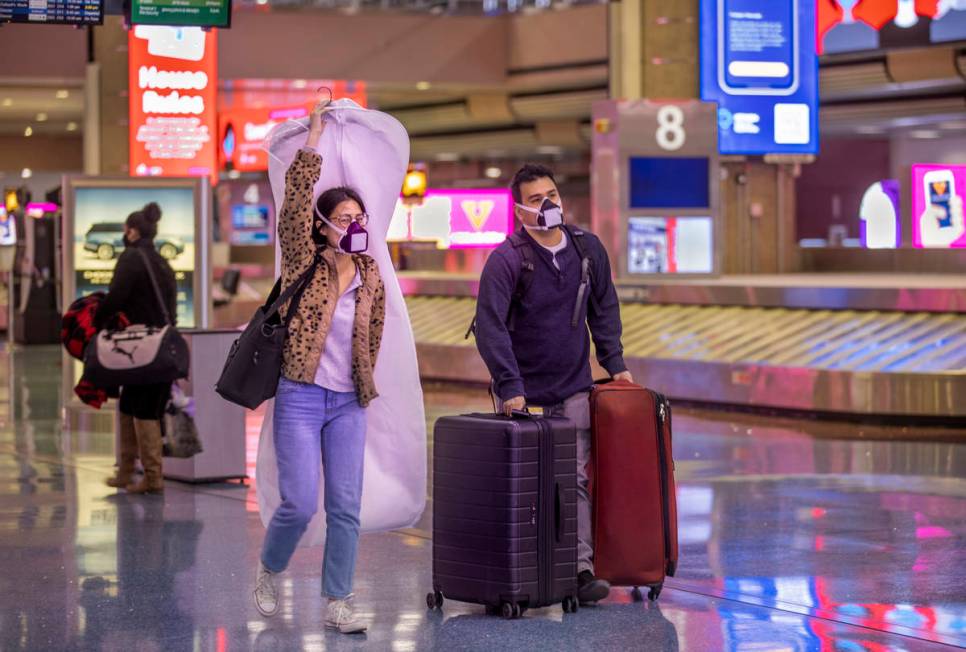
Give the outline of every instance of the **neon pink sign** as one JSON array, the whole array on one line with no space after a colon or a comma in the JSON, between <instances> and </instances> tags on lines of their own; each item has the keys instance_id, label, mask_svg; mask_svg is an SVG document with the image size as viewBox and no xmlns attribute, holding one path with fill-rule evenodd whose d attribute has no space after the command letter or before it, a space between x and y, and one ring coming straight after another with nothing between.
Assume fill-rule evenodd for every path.
<instances>
[{"instance_id":1,"label":"neon pink sign","mask_svg":"<svg viewBox=\"0 0 966 652\"><path fill-rule=\"evenodd\" d=\"M389 231L389 241L412 241L435 242L440 249L494 247L502 243L513 230L512 197L507 189L447 189L443 190L428 190L422 201L416 204L409 204L399 201Z\"/></svg>"}]
</instances>

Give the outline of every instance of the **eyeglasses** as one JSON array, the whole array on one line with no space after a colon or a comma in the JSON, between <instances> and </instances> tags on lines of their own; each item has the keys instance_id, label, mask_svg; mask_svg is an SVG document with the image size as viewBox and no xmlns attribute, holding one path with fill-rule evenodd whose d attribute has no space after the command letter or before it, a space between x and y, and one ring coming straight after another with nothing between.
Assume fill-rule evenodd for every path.
<instances>
[{"instance_id":1,"label":"eyeglasses","mask_svg":"<svg viewBox=\"0 0 966 652\"><path fill-rule=\"evenodd\" d=\"M346 213L341 215L335 216L331 219L332 222L344 228L348 226L353 222L357 222L360 226L365 227L369 220L368 214L362 213L355 215Z\"/></svg>"}]
</instances>

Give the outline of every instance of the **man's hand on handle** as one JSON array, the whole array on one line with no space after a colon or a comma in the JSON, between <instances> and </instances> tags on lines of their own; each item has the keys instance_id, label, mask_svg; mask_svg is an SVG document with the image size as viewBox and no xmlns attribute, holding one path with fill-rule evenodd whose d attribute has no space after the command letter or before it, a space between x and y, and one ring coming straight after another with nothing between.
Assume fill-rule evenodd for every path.
<instances>
[{"instance_id":1,"label":"man's hand on handle","mask_svg":"<svg viewBox=\"0 0 966 652\"><path fill-rule=\"evenodd\" d=\"M613 378L616 381L626 381L632 383L634 382L633 376L630 371L624 371L614 375Z\"/></svg>"},{"instance_id":2,"label":"man's hand on handle","mask_svg":"<svg viewBox=\"0 0 966 652\"><path fill-rule=\"evenodd\" d=\"M504 413L507 417L511 416L513 411L523 411L526 407L526 401L524 396L520 396L504 401L503 407Z\"/></svg>"}]
</instances>

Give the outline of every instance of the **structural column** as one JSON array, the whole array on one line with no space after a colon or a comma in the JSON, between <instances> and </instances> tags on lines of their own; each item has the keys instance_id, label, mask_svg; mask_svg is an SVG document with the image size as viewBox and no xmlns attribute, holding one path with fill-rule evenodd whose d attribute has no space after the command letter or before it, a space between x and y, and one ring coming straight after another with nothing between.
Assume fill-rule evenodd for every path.
<instances>
[{"instance_id":1,"label":"structural column","mask_svg":"<svg viewBox=\"0 0 966 652\"><path fill-rule=\"evenodd\" d=\"M84 164L86 174L114 176L127 176L129 165L128 131L129 127L128 96L128 34L123 25L123 20L117 16L105 16L104 25L93 28L93 34L90 44L90 61L87 69L85 95L86 101L86 117L84 147Z\"/></svg>"}]
</instances>

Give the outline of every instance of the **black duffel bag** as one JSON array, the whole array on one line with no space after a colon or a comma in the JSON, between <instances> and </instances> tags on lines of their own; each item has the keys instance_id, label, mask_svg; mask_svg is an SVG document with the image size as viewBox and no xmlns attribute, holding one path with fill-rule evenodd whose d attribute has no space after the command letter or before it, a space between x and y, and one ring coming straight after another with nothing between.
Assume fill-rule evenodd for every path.
<instances>
[{"instance_id":1,"label":"black duffel bag","mask_svg":"<svg viewBox=\"0 0 966 652\"><path fill-rule=\"evenodd\" d=\"M154 275L151 263L143 250L139 250L166 323L164 327L158 327L134 324L122 330L102 330L88 344L84 353L84 378L99 387L110 387L169 383L188 376L190 359L189 346L174 325Z\"/></svg>"},{"instance_id":2,"label":"black duffel bag","mask_svg":"<svg viewBox=\"0 0 966 652\"><path fill-rule=\"evenodd\" d=\"M303 295L322 258L317 255L308 269L285 291L281 293L281 278L277 281L265 304L258 309L246 328L233 344L215 389L224 399L250 409L255 409L264 401L275 396L281 372L283 349L288 332L288 326L300 303ZM278 313L284 303L292 299L283 322Z\"/></svg>"}]
</instances>

